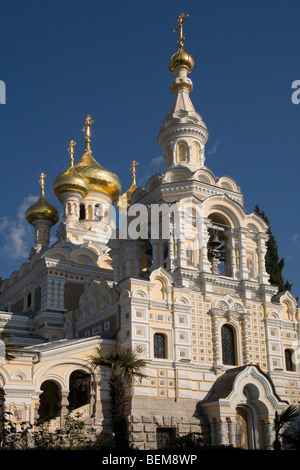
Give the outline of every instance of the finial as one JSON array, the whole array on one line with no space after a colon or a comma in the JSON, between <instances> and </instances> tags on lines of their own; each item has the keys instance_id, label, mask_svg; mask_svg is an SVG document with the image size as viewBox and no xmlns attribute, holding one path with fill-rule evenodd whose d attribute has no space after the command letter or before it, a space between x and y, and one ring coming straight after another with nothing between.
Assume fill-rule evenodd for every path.
<instances>
[{"instance_id":1,"label":"finial","mask_svg":"<svg viewBox=\"0 0 300 470\"><path fill-rule=\"evenodd\" d=\"M132 183L136 184L136 166L140 163L134 160L132 163L132 166L128 169L132 171Z\"/></svg>"},{"instance_id":2,"label":"finial","mask_svg":"<svg viewBox=\"0 0 300 470\"><path fill-rule=\"evenodd\" d=\"M41 194L44 195L44 180L46 175L42 172L40 176L40 180L39 181L41 185Z\"/></svg>"},{"instance_id":3,"label":"finial","mask_svg":"<svg viewBox=\"0 0 300 470\"><path fill-rule=\"evenodd\" d=\"M74 153L74 149L73 148L76 144L76 142L72 140L71 139L70 145L68 149L68 150L70 154L70 165L73 166L74 162L74 156L73 158Z\"/></svg>"},{"instance_id":4,"label":"finial","mask_svg":"<svg viewBox=\"0 0 300 470\"><path fill-rule=\"evenodd\" d=\"M183 43L185 39L183 36L183 24L189 16L188 14L186 15L183 13L181 13L177 21L179 23L177 27L175 28L173 32L175 33L179 28L180 31L179 38L177 41L179 45L179 50L182 50L183 48Z\"/></svg>"},{"instance_id":5,"label":"finial","mask_svg":"<svg viewBox=\"0 0 300 470\"><path fill-rule=\"evenodd\" d=\"M90 115L88 115L85 122L86 125L85 126L83 129L83 131L86 131L86 135L85 139L86 143L86 149L89 149L90 139L90 127L93 123L94 121L92 120Z\"/></svg>"}]
</instances>

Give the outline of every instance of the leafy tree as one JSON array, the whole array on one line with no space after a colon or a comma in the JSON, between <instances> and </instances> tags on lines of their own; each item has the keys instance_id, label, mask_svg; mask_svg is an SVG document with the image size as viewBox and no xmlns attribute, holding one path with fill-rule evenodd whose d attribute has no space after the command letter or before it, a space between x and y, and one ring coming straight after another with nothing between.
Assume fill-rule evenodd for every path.
<instances>
[{"instance_id":1,"label":"leafy tree","mask_svg":"<svg viewBox=\"0 0 300 470\"><path fill-rule=\"evenodd\" d=\"M270 284L278 286L279 292L291 290L292 286L289 282L284 280L282 273L283 268L285 263L284 258L279 259L278 248L277 243L273 234L272 234L270 221L263 210L262 212L257 204L254 210L254 212L258 215L267 223L268 227L268 232L269 238L267 242L267 249L266 256L265 260L266 270L270 277Z\"/></svg>"},{"instance_id":2,"label":"leafy tree","mask_svg":"<svg viewBox=\"0 0 300 470\"><path fill-rule=\"evenodd\" d=\"M281 450L281 443L280 438L284 435L284 431L282 431L283 428L299 414L299 412L298 408L292 405L290 405L284 410L280 413L277 410L275 413L274 423L275 439L273 443L273 446L274 450Z\"/></svg>"},{"instance_id":3,"label":"leafy tree","mask_svg":"<svg viewBox=\"0 0 300 470\"><path fill-rule=\"evenodd\" d=\"M111 412L113 428L113 432L115 436L116 449L125 449L129 447L128 437L127 416L127 404L126 387L131 382L134 377L141 379L145 377L144 370L146 366L146 361L139 357L139 351L128 348L105 352L100 348L96 348L90 358L91 364L95 367L108 367L111 371L109 382L111 402Z\"/></svg>"}]
</instances>

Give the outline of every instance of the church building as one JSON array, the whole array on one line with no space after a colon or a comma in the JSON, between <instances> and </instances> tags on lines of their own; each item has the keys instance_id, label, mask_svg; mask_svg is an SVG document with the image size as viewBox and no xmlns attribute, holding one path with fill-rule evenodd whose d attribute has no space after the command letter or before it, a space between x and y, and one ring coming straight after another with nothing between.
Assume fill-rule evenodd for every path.
<instances>
[{"instance_id":1,"label":"church building","mask_svg":"<svg viewBox=\"0 0 300 470\"><path fill-rule=\"evenodd\" d=\"M173 76L171 87L174 102L159 128L158 139L164 161L163 172L152 176L143 189L136 184L136 160L132 165L132 186L122 194L120 178L97 162L102 160L92 145L92 128L97 126L89 115L84 125L85 151L76 163L75 141L69 143L70 163L56 178L52 188L62 209L58 210L46 200L47 179L42 172L40 197L24 215L33 228L34 240L27 262L2 283L0 297L0 334L3 353L0 358L0 412L9 411L11 421L35 421L48 413L52 429L59 428L68 410L79 411L82 419L100 431L110 432L108 372L94 370L88 359L96 346L108 350L125 347L138 349L147 363L146 377L133 382L130 391L129 429L131 445L140 450L157 449L173 437L195 432L204 433L211 445L230 445L251 449L270 449L274 439L273 423L276 411L281 412L290 404L298 406L300 398L300 372L298 360L300 311L296 300L289 291L281 292L270 283L265 264L268 225L255 213L247 213L244 207L244 196L236 181L227 176L217 176L206 166L205 147L209 137L208 129L191 102L193 58L184 48L183 23L188 16L180 15L178 22L178 51L170 58L169 69ZM20 346L12 360L7 360L4 353L5 342ZM82 376L89 378L89 390L80 394L74 384ZM50 234L57 223L56 241L50 245Z\"/></svg>"}]
</instances>

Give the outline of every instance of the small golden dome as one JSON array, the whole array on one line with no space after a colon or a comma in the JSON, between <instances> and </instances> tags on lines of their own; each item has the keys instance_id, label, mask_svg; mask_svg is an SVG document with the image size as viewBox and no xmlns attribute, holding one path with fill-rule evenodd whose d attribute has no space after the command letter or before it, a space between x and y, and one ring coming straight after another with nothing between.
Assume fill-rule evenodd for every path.
<instances>
[{"instance_id":1,"label":"small golden dome","mask_svg":"<svg viewBox=\"0 0 300 470\"><path fill-rule=\"evenodd\" d=\"M138 164L138 162L134 160L130 169L132 172L132 183L130 187L126 192L121 195L118 201L117 205L118 209L121 213L125 212L126 213L131 203L131 199L133 192L137 189L136 180L136 169L135 169Z\"/></svg>"},{"instance_id":2,"label":"small golden dome","mask_svg":"<svg viewBox=\"0 0 300 470\"><path fill-rule=\"evenodd\" d=\"M133 192L137 189L137 185L133 182L130 187L125 193L121 195L118 201L117 206L119 210L122 213L124 211L126 212L129 207L131 203L131 199Z\"/></svg>"},{"instance_id":3,"label":"small golden dome","mask_svg":"<svg viewBox=\"0 0 300 470\"><path fill-rule=\"evenodd\" d=\"M74 160L73 156L74 152L73 147L77 144L73 140L70 142L70 146L68 150L70 153L70 165L68 169L60 174L56 179L53 186L53 190L57 198L61 201L61 196L63 193L72 191L81 194L83 198L88 194L89 188L88 184L83 177L78 174L74 167Z\"/></svg>"},{"instance_id":4,"label":"small golden dome","mask_svg":"<svg viewBox=\"0 0 300 470\"><path fill-rule=\"evenodd\" d=\"M83 198L86 196L89 190L89 186L83 177L82 178L71 164L70 167L64 172L59 175L56 179L53 186L53 190L57 198L61 201L61 194L72 191L81 194Z\"/></svg>"},{"instance_id":5,"label":"small golden dome","mask_svg":"<svg viewBox=\"0 0 300 470\"><path fill-rule=\"evenodd\" d=\"M42 172L41 179L41 193L40 197L37 202L28 208L25 215L28 222L32 225L34 221L41 220L46 220L50 221L52 225L56 224L59 218L59 214L55 207L50 204L46 199L44 193L44 178L45 176Z\"/></svg>"},{"instance_id":6,"label":"small golden dome","mask_svg":"<svg viewBox=\"0 0 300 470\"><path fill-rule=\"evenodd\" d=\"M117 200L120 194L121 190L121 184L119 178L112 172L108 170L103 167L96 161L92 155L92 152L88 145L81 159L75 166L76 171L85 179L89 186L89 191L95 191L104 193L111 197L113 203Z\"/></svg>"},{"instance_id":7,"label":"small golden dome","mask_svg":"<svg viewBox=\"0 0 300 470\"><path fill-rule=\"evenodd\" d=\"M182 49L179 49L171 58L169 65L169 69L172 73L177 66L184 66L188 67L190 73L194 66L194 61L192 57L192 56Z\"/></svg>"}]
</instances>

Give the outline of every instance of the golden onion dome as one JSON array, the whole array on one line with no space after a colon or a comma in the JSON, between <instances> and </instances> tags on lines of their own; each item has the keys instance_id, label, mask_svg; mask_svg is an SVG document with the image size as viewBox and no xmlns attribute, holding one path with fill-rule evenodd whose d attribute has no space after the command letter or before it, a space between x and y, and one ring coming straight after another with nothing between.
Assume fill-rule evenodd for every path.
<instances>
[{"instance_id":1,"label":"golden onion dome","mask_svg":"<svg viewBox=\"0 0 300 470\"><path fill-rule=\"evenodd\" d=\"M185 66L189 69L189 73L191 72L194 66L194 61L191 55L186 52L182 49L180 49L171 57L169 65L169 69L172 73L174 69L179 66Z\"/></svg>"},{"instance_id":2,"label":"golden onion dome","mask_svg":"<svg viewBox=\"0 0 300 470\"><path fill-rule=\"evenodd\" d=\"M40 197L37 202L28 208L25 215L28 222L31 224L38 220L48 220L52 225L56 224L59 218L58 210L53 206L46 200L44 192L44 180L45 176L42 172L40 181L41 183L41 193Z\"/></svg>"},{"instance_id":3,"label":"golden onion dome","mask_svg":"<svg viewBox=\"0 0 300 470\"><path fill-rule=\"evenodd\" d=\"M53 186L53 190L57 198L61 201L61 194L68 192L75 192L81 194L83 198L86 196L89 190L89 186L85 179L78 174L73 165L69 165L71 166L64 172L59 175L56 179Z\"/></svg>"},{"instance_id":4,"label":"golden onion dome","mask_svg":"<svg viewBox=\"0 0 300 470\"><path fill-rule=\"evenodd\" d=\"M117 200L120 194L121 190L121 184L119 178L112 172L106 169L97 162L92 155L92 152L90 148L86 148L86 149L81 159L75 166L76 171L85 179L89 186L89 190L94 191L101 192L111 197L113 203Z\"/></svg>"},{"instance_id":5,"label":"golden onion dome","mask_svg":"<svg viewBox=\"0 0 300 470\"><path fill-rule=\"evenodd\" d=\"M53 190L57 198L61 201L61 194L68 192L75 192L80 194L84 198L88 194L89 190L89 186L85 179L75 170L73 160L73 148L76 144L72 139L69 149L71 157L70 158L70 165L68 169L60 174L56 179L53 185Z\"/></svg>"}]
</instances>

